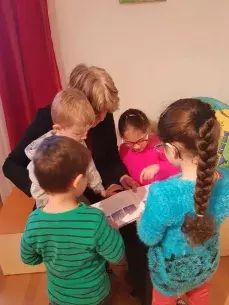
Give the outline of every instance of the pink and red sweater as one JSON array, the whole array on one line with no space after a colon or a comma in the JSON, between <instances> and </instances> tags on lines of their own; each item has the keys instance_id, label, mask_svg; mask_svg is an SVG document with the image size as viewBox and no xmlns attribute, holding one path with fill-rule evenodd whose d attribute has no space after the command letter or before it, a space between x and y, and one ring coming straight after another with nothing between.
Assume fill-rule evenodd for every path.
<instances>
[{"instance_id":1,"label":"pink and red sweater","mask_svg":"<svg viewBox=\"0 0 229 305\"><path fill-rule=\"evenodd\" d=\"M160 144L160 139L156 136L151 139L144 150L140 152L136 152L126 145L121 143L120 150L120 156L122 161L125 165L128 171L130 176L141 185L151 184L152 182L164 180L171 176L178 174L180 170L173 166L167 159L163 152L158 152L154 147L155 145ZM155 164L159 165L159 170L152 180L144 180L142 184L140 180L140 175L143 169L149 166Z\"/></svg>"}]
</instances>

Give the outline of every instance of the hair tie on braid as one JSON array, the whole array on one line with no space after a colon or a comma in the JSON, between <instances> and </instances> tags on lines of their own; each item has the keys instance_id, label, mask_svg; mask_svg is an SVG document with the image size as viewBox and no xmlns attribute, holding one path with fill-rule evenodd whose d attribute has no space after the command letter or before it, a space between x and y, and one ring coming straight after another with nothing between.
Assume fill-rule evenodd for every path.
<instances>
[{"instance_id":1,"label":"hair tie on braid","mask_svg":"<svg viewBox=\"0 0 229 305\"><path fill-rule=\"evenodd\" d=\"M201 126L209 119L211 118L215 118L215 111L212 109L208 109L208 110L197 112L195 120L195 128L197 132Z\"/></svg>"},{"instance_id":2,"label":"hair tie on braid","mask_svg":"<svg viewBox=\"0 0 229 305\"><path fill-rule=\"evenodd\" d=\"M204 218L206 216L201 214L196 214L198 218Z\"/></svg>"}]
</instances>

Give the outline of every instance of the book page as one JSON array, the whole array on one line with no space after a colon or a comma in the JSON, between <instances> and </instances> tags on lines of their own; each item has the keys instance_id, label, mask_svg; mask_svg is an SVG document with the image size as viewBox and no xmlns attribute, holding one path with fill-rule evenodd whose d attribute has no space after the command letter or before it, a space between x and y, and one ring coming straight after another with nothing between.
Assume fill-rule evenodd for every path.
<instances>
[{"instance_id":1,"label":"book page","mask_svg":"<svg viewBox=\"0 0 229 305\"><path fill-rule=\"evenodd\" d=\"M149 186L138 187L137 193L135 193L131 190L124 191L104 200L93 205L92 206L100 209L104 211L107 216L108 220L114 221L120 228L125 225L138 219L143 211L145 205L145 201L147 197L148 191Z\"/></svg>"}]
</instances>

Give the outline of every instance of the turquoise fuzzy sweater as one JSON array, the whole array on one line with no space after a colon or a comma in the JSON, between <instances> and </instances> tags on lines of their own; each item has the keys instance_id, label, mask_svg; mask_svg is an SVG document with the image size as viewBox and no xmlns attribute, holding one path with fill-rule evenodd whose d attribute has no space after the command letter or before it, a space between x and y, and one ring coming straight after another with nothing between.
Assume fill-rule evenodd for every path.
<instances>
[{"instance_id":1,"label":"turquoise fuzzy sweater","mask_svg":"<svg viewBox=\"0 0 229 305\"><path fill-rule=\"evenodd\" d=\"M210 199L208 211L214 216L216 233L214 237L209 240L203 245L193 248L188 244L186 236L182 233L181 229L186 213L194 213L194 202L193 198L195 187L195 183L191 181L181 180L179 175L164 181L156 182L151 185L145 209L141 219L138 224L138 233L140 238L149 248L148 257L149 263L149 267L153 284L158 291L167 296L174 296L183 294L201 285L211 277L217 268L219 260L219 228L225 218L229 216L229 169L220 169L221 178L215 184Z\"/></svg>"}]
</instances>

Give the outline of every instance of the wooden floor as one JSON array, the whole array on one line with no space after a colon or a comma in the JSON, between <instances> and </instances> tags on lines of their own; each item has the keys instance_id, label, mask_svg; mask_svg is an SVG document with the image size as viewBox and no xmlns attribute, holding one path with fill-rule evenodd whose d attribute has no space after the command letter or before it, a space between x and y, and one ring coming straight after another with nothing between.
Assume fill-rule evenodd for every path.
<instances>
[{"instance_id":1,"label":"wooden floor","mask_svg":"<svg viewBox=\"0 0 229 305\"><path fill-rule=\"evenodd\" d=\"M47 305L48 301L46 293L46 278L45 274L32 274L8 276L3 277L0 271L0 305ZM16 233L21 231L25 224L26 219L33 206L33 202L26 197L16 189L15 189L9 199L6 206L0 211L0 234L10 233L13 228ZM221 259L219 269L210 283L210 287L211 305L229 305L229 257L225 257ZM112 305L138 305L140 304L129 295L131 290L129 286L123 283L116 277L112 282L112 289L113 293L112 298ZM12 208L14 212L12 215ZM9 219L9 213L11 216Z\"/></svg>"},{"instance_id":2,"label":"wooden floor","mask_svg":"<svg viewBox=\"0 0 229 305\"><path fill-rule=\"evenodd\" d=\"M46 294L46 278L45 274L31 274L26 275L20 275L14 276L0 277L0 305L48 305L48 300ZM220 266L216 274L210 284L211 301L211 305L229 305L229 258L222 258L221 261ZM116 277L112 282L113 289L112 304L117 305L139 305L139 303L130 296L130 288L126 285L122 284Z\"/></svg>"}]
</instances>

